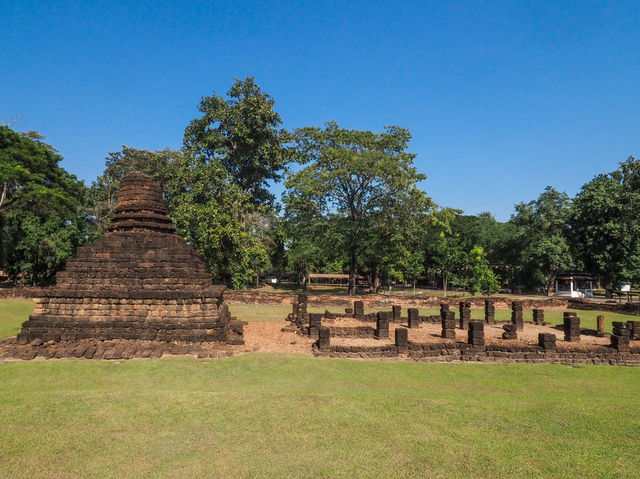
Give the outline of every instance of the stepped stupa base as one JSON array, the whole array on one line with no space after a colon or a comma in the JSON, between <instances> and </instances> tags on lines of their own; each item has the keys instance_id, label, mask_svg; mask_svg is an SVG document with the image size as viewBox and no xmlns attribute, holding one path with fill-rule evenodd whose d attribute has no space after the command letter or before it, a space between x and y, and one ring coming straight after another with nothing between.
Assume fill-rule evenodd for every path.
<instances>
[{"instance_id":1,"label":"stepped stupa base","mask_svg":"<svg viewBox=\"0 0 640 479\"><path fill-rule=\"evenodd\" d=\"M78 248L77 256L67 262L66 269L56 276L56 286L49 288L37 299L33 314L23 325L17 341L22 344L30 344L34 342L94 340L137 340L167 342L213 342L235 344L243 344L243 323L232 319L223 297L225 287L213 285L204 263L194 248L176 233L167 215L160 186L142 173L131 173L123 178L113 221L108 231L90 246Z\"/></svg>"}]
</instances>

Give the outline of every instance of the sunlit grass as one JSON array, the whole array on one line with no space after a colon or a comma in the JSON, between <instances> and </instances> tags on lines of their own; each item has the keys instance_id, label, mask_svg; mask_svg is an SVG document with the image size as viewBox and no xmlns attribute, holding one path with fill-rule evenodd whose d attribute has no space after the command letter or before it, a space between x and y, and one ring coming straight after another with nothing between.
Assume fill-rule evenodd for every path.
<instances>
[{"instance_id":1,"label":"sunlit grass","mask_svg":"<svg viewBox=\"0 0 640 479\"><path fill-rule=\"evenodd\" d=\"M436 478L563 478L638 477L640 417L632 413L640 393L640 369L602 366L581 367L511 364L440 364L368 362L263 354L220 360L178 359L111 361L34 361L0 364L0 476L15 478L64 477L213 477Z\"/></svg>"},{"instance_id":2,"label":"sunlit grass","mask_svg":"<svg viewBox=\"0 0 640 479\"><path fill-rule=\"evenodd\" d=\"M29 315L33 312L34 304L31 299L2 299L0 302L0 338L16 335L20 330L22 323L28 319Z\"/></svg>"}]
</instances>

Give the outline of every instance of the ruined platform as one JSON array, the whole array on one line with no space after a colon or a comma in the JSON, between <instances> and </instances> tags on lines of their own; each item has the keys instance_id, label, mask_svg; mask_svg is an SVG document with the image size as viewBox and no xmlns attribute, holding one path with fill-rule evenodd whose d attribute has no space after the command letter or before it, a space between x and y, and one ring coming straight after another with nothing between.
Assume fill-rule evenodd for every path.
<instances>
[{"instance_id":1,"label":"ruined platform","mask_svg":"<svg viewBox=\"0 0 640 479\"><path fill-rule=\"evenodd\" d=\"M88 339L105 340L130 340L212 342L242 344L242 323L232 321L223 294L226 287L213 285L204 263L193 247L177 234L168 216L160 185L152 181L149 176L141 173L129 173L122 181L114 218L109 230L92 245L78 248L76 257L68 261L66 268L56 276L56 286L46 289L40 297L35 299L35 311L24 324L17 340L24 344L35 340L52 341L68 341Z\"/></svg>"}]
</instances>

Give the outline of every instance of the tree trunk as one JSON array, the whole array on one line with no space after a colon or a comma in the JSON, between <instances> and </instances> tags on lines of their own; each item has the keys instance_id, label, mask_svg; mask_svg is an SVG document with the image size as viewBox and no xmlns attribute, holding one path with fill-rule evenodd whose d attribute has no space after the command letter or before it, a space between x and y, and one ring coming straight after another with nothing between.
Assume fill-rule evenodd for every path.
<instances>
[{"instance_id":1,"label":"tree trunk","mask_svg":"<svg viewBox=\"0 0 640 479\"><path fill-rule=\"evenodd\" d=\"M0 196L0 207L2 207L2 205L4 202L8 188L8 182L4 182L3 187L2 193Z\"/></svg>"},{"instance_id":2,"label":"tree trunk","mask_svg":"<svg viewBox=\"0 0 640 479\"><path fill-rule=\"evenodd\" d=\"M547 280L545 287L545 292L546 296L550 296L550 292L553 287L555 280L556 275L553 272Z\"/></svg>"},{"instance_id":3,"label":"tree trunk","mask_svg":"<svg viewBox=\"0 0 640 479\"><path fill-rule=\"evenodd\" d=\"M447 278L446 274L443 274L442 278L443 282L443 293L444 291L443 297L446 298L447 296Z\"/></svg>"},{"instance_id":4,"label":"tree trunk","mask_svg":"<svg viewBox=\"0 0 640 479\"><path fill-rule=\"evenodd\" d=\"M377 294L379 292L381 283L380 276L378 271L377 270L374 274L374 293L376 293Z\"/></svg>"},{"instance_id":5,"label":"tree trunk","mask_svg":"<svg viewBox=\"0 0 640 479\"><path fill-rule=\"evenodd\" d=\"M370 293L374 292L374 276L371 272L366 275L368 290Z\"/></svg>"},{"instance_id":6,"label":"tree trunk","mask_svg":"<svg viewBox=\"0 0 640 479\"><path fill-rule=\"evenodd\" d=\"M354 297L356 288L356 256L353 250L350 252L349 271L349 295Z\"/></svg>"},{"instance_id":7,"label":"tree trunk","mask_svg":"<svg viewBox=\"0 0 640 479\"><path fill-rule=\"evenodd\" d=\"M256 279L255 288L258 289L259 289L260 279L260 273L258 272L256 272Z\"/></svg>"}]
</instances>

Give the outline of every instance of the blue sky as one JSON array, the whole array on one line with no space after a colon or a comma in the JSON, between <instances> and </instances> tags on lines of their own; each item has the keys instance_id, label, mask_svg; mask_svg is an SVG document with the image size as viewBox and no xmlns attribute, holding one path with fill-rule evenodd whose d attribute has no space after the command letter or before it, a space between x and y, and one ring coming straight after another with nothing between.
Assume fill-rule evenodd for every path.
<instances>
[{"instance_id":1,"label":"blue sky","mask_svg":"<svg viewBox=\"0 0 640 479\"><path fill-rule=\"evenodd\" d=\"M64 157L63 167L89 183L103 170L106 153L128 146L151 149L180 148L185 125L198 115L197 104L202 96L226 93L236 77L254 76L261 88L272 96L287 129L336 120L343 127L379 131L386 125L406 126L413 134L410 150L417 154L416 167L429 178L421 185L438 204L459 208L471 215L490 210L500 221L509 219L515 203L532 200L549 184L572 195L596 174L611 171L629 155L639 156L640 64L640 2L355 2L192 2L188 1L118 2L37 2L0 0L0 120L18 119L15 130L37 129Z\"/></svg>"}]
</instances>

